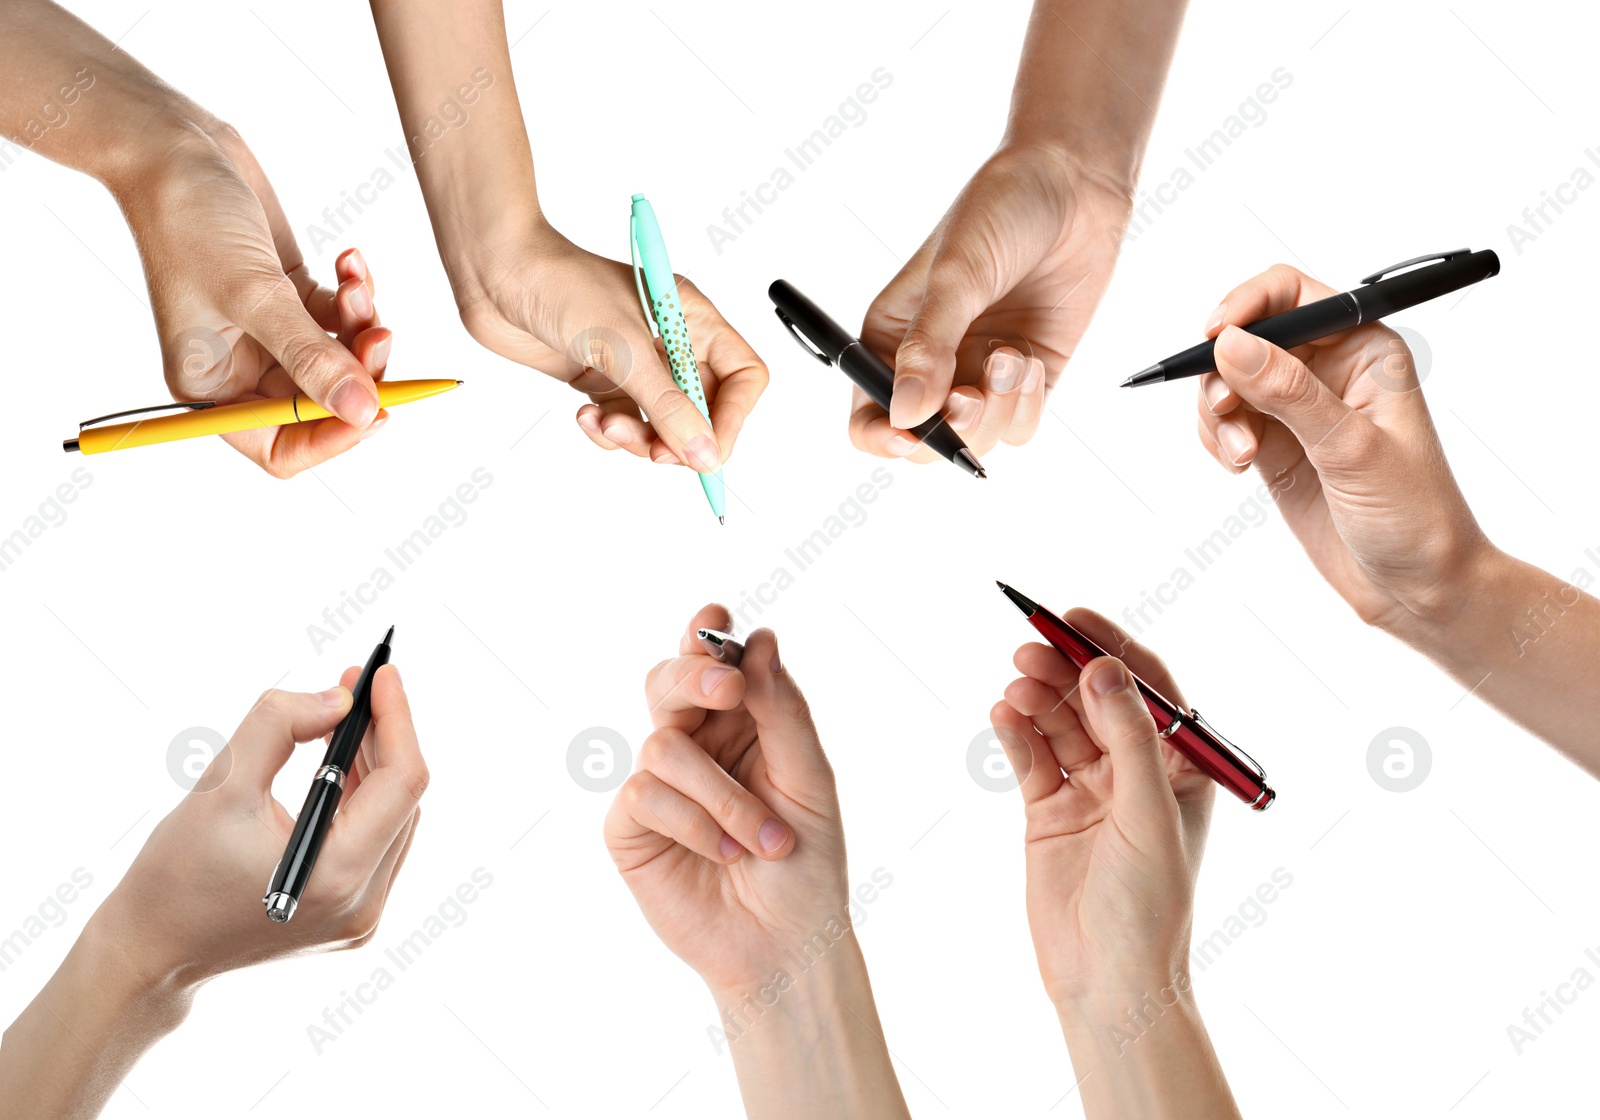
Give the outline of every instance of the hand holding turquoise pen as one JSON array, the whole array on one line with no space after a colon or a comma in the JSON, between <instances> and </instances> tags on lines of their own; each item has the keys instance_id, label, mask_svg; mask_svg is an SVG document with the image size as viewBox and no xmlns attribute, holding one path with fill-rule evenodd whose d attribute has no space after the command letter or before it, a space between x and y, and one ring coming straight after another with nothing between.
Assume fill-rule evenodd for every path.
<instances>
[{"instance_id":1,"label":"hand holding turquoise pen","mask_svg":"<svg viewBox=\"0 0 1600 1120\"><path fill-rule=\"evenodd\" d=\"M709 424L711 416L678 293L676 280L653 208L644 195L635 193L632 197L630 235L635 281L646 320L662 341L674 383L690 400ZM700 480L706 497L719 522L725 524L725 485L720 467L714 472L700 472Z\"/></svg>"}]
</instances>

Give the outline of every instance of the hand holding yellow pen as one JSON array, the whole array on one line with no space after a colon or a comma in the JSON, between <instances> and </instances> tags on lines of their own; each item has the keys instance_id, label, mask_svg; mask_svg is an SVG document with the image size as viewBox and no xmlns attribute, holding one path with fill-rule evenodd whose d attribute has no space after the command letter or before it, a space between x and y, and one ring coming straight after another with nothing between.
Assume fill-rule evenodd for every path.
<instances>
[{"instance_id":1,"label":"hand holding yellow pen","mask_svg":"<svg viewBox=\"0 0 1600 1120\"><path fill-rule=\"evenodd\" d=\"M291 397L269 398L218 405L213 402L183 402L103 416L83 423L78 437L63 441L63 450L94 454L179 440L324 419L333 414L302 392ZM376 382L380 410L450 391L463 383L452 378ZM168 409L186 410L175 414L100 426L103 421Z\"/></svg>"}]
</instances>

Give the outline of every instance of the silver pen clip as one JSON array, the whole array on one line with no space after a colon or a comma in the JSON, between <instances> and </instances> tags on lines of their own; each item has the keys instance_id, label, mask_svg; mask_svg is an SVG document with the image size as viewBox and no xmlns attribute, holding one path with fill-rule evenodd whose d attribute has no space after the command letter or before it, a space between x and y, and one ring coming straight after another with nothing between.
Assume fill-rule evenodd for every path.
<instances>
[{"instance_id":1,"label":"silver pen clip","mask_svg":"<svg viewBox=\"0 0 1600 1120\"><path fill-rule=\"evenodd\" d=\"M1371 274L1359 282L1364 285L1374 283L1411 266L1427 263L1448 261L1463 256L1470 255L1472 251L1469 247L1439 253L1427 254L1408 259Z\"/></svg>"},{"instance_id":2,"label":"silver pen clip","mask_svg":"<svg viewBox=\"0 0 1600 1120\"><path fill-rule=\"evenodd\" d=\"M1241 747L1229 739L1204 719L1196 709L1190 708L1187 717L1200 726L1209 734L1225 745L1248 763L1257 779L1264 782L1266 777L1264 767Z\"/></svg>"}]
</instances>

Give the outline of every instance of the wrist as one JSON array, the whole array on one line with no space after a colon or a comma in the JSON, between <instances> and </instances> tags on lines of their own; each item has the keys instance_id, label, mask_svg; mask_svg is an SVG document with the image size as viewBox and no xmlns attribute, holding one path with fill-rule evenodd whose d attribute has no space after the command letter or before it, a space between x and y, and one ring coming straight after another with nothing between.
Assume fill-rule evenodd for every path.
<instances>
[{"instance_id":1,"label":"wrist","mask_svg":"<svg viewBox=\"0 0 1600 1120\"><path fill-rule=\"evenodd\" d=\"M1470 628L1474 618L1484 613L1476 608L1515 596L1519 564L1480 534L1455 557L1439 566L1440 576L1426 585L1396 597L1399 609L1375 621L1376 626L1410 646L1430 655L1461 639L1462 628Z\"/></svg>"},{"instance_id":2,"label":"wrist","mask_svg":"<svg viewBox=\"0 0 1600 1120\"><path fill-rule=\"evenodd\" d=\"M536 203L519 212L502 214L489 223L479 223L460 212L444 212L436 222L437 244L459 311L465 319L469 308L482 303L500 309L500 293L510 285L515 289L515 299L538 298L538 286L520 271L527 262L543 262L570 243L547 222Z\"/></svg>"},{"instance_id":3,"label":"wrist","mask_svg":"<svg viewBox=\"0 0 1600 1120\"><path fill-rule=\"evenodd\" d=\"M844 1009L872 1005L871 987L863 955L852 930L818 956L812 942L774 962L769 972L746 983L724 986L708 985L727 1041L734 1052L824 1044L841 1016L850 1014Z\"/></svg>"},{"instance_id":4,"label":"wrist","mask_svg":"<svg viewBox=\"0 0 1600 1120\"><path fill-rule=\"evenodd\" d=\"M1116 1032L1126 1033L1163 1017L1171 1011L1191 1012L1195 1007L1192 978L1187 967L1170 969L1126 970L1113 977L1101 977L1072 991L1053 996L1053 1002L1064 1030L1084 1037L1109 1036Z\"/></svg>"}]
</instances>

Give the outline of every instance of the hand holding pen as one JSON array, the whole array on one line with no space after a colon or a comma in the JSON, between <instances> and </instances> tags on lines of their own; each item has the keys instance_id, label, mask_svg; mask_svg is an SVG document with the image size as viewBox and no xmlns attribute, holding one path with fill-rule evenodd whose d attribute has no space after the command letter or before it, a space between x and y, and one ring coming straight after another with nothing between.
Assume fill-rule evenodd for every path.
<instances>
[{"instance_id":1,"label":"hand holding pen","mask_svg":"<svg viewBox=\"0 0 1600 1120\"><path fill-rule=\"evenodd\" d=\"M1160 660L1099 615L1080 608L1065 616L1071 625L1126 659L1099 657L1080 669L1053 647L1032 642L1018 649L1013 663L1024 675L1007 687L990 718L1019 782L1025 813L1027 910L1042 979L1062 1025L1088 1117L1238 1116L1198 1012L1188 965L1195 889L1215 795L1215 784L1163 740L1134 682L1135 673L1181 705L1182 693Z\"/></svg>"},{"instance_id":2,"label":"hand holding pen","mask_svg":"<svg viewBox=\"0 0 1600 1120\"><path fill-rule=\"evenodd\" d=\"M705 980L713 996L751 1118L818 1116L893 1118L906 1116L873 1001L863 956L851 930L852 902L834 777L798 686L780 661L776 637L767 629L747 636L737 666L709 651L725 648L730 615L722 606L707 606L696 615L680 639L677 657L659 663L647 676L646 696L655 730L640 748L636 771L620 789L606 819L605 836L610 855L658 937ZM771 994L778 969L792 977L775 1003ZM813 939L820 929L829 943L820 953ZM815 1069L831 1067L833 1075L818 1078Z\"/></svg>"},{"instance_id":3,"label":"hand holding pen","mask_svg":"<svg viewBox=\"0 0 1600 1120\"><path fill-rule=\"evenodd\" d=\"M349 711L358 670L347 669L342 684L319 694L264 692L180 804L156 825L120 883L97 909L59 970L6 1034L0 1057L0 1107L31 1117L94 1115L146 1049L182 1022L200 985L225 972L277 958L362 945L374 933L419 821L418 801L429 779L398 673L390 666L374 676L371 725L347 784L347 795L293 923L275 925L262 916L261 889L296 823L270 790L275 776L295 755L295 743L314 741L332 732Z\"/></svg>"}]
</instances>

